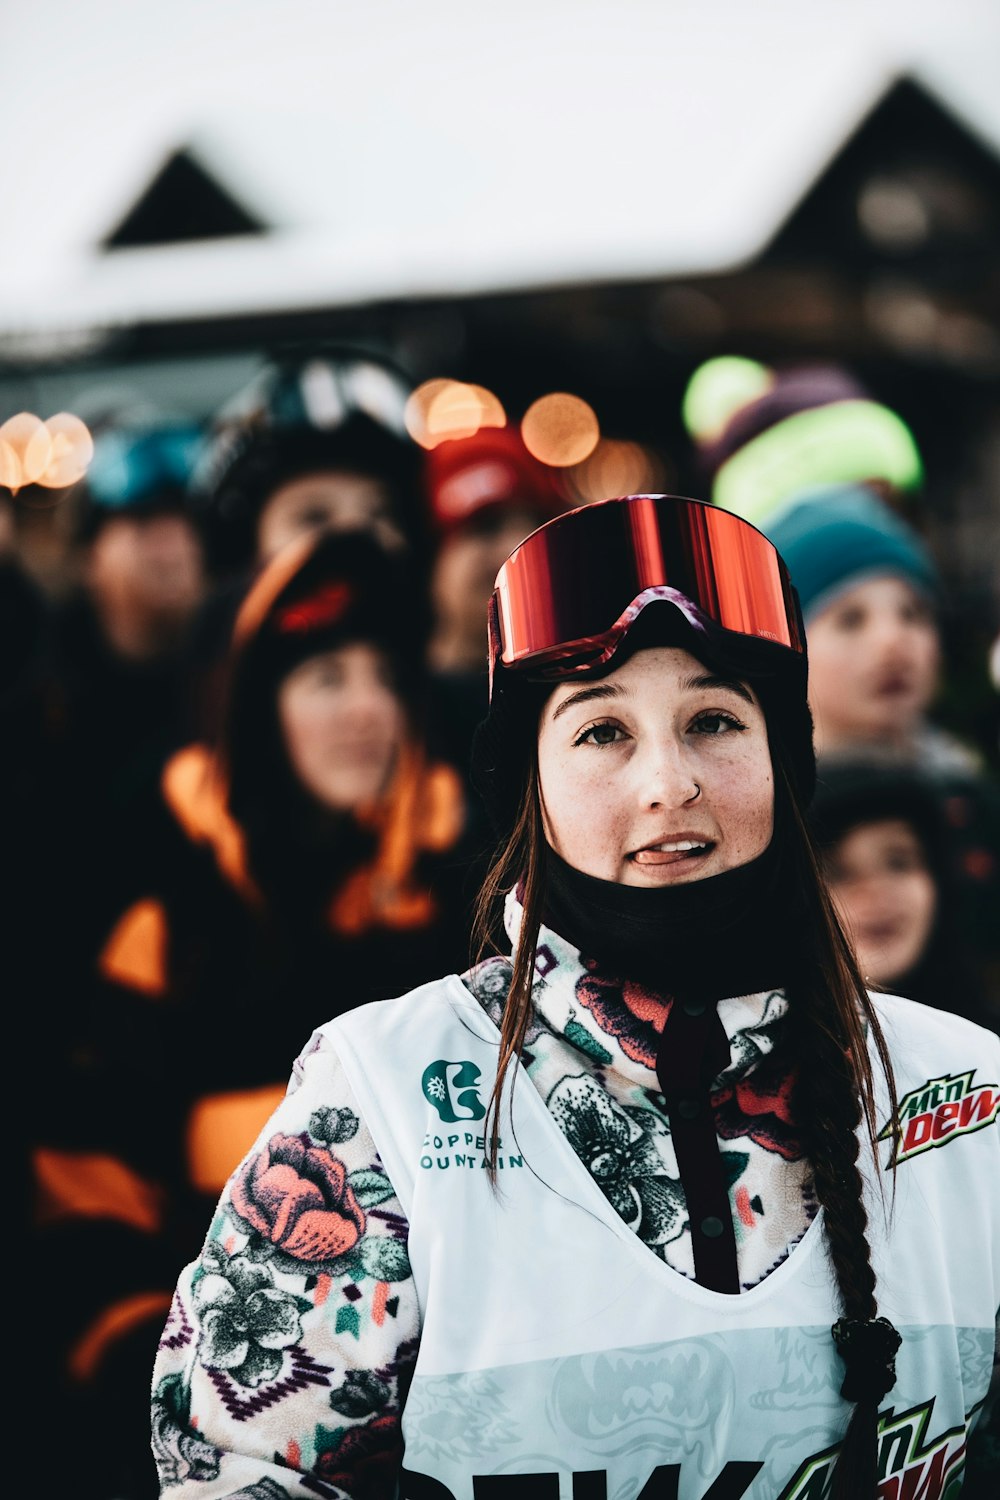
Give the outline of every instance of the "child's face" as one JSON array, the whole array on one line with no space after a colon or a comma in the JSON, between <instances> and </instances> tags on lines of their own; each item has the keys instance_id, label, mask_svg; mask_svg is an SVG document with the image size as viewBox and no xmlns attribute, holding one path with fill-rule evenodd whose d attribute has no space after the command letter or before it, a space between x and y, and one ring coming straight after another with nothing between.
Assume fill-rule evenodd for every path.
<instances>
[{"instance_id":1,"label":"child's face","mask_svg":"<svg viewBox=\"0 0 1000 1500\"><path fill-rule=\"evenodd\" d=\"M937 892L920 839L906 820L893 818L860 825L848 831L824 857L825 875L835 902L854 943L863 977L889 989L915 966L925 949L932 930L937 907Z\"/></svg>"},{"instance_id":2,"label":"child's face","mask_svg":"<svg viewBox=\"0 0 1000 1500\"><path fill-rule=\"evenodd\" d=\"M939 634L933 615L919 593L903 579L888 576L869 579L844 593L808 621L806 631L809 656L810 699L820 748L860 741L904 744L917 729L936 691L940 652Z\"/></svg>"},{"instance_id":3,"label":"child's face","mask_svg":"<svg viewBox=\"0 0 1000 1500\"><path fill-rule=\"evenodd\" d=\"M193 524L184 515L170 513L145 516L125 513L105 522L90 545L84 568L88 589L102 615L111 614L143 641L170 644L191 619L203 596L204 580L202 545Z\"/></svg>"}]
</instances>

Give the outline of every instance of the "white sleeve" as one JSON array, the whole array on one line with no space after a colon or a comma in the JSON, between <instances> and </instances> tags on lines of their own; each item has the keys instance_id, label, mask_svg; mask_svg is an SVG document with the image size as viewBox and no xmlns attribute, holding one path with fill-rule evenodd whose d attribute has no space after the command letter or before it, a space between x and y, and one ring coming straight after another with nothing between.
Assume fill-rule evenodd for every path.
<instances>
[{"instance_id":1,"label":"white sleeve","mask_svg":"<svg viewBox=\"0 0 1000 1500\"><path fill-rule=\"evenodd\" d=\"M286 1500L317 1495L352 1496L376 1477L390 1490L402 1460L401 1408L420 1337L419 1311L407 1255L407 1223L330 1040L318 1032L296 1064L288 1092L223 1192L200 1257L181 1273L153 1372L152 1441L163 1495L175 1500Z\"/></svg>"}]
</instances>

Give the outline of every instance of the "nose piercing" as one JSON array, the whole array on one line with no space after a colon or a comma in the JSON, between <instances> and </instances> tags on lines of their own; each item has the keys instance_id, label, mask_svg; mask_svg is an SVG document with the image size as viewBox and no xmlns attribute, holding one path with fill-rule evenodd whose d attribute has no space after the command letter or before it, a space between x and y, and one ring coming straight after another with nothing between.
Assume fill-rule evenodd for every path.
<instances>
[{"instance_id":1,"label":"nose piercing","mask_svg":"<svg viewBox=\"0 0 1000 1500\"><path fill-rule=\"evenodd\" d=\"M686 801L691 802L698 799L701 794L701 789L698 783L693 783L694 790L691 796Z\"/></svg>"}]
</instances>

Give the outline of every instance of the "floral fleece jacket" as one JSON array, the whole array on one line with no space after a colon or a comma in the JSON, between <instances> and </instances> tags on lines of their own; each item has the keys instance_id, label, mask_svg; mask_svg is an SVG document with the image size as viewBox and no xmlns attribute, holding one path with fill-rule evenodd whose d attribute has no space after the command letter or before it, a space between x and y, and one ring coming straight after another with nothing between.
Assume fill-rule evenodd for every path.
<instances>
[{"instance_id":1,"label":"floral fleece jacket","mask_svg":"<svg viewBox=\"0 0 1000 1500\"><path fill-rule=\"evenodd\" d=\"M152 1440L163 1495L178 1500L289 1500L293 1497L391 1497L403 1456L400 1419L420 1339L419 1310L408 1262L406 1221L330 1042L318 1033L296 1061L288 1094L224 1191L199 1260L182 1271L153 1374ZM651 1249L680 1273L693 1277L693 1255L683 1193L655 1069L656 1048L671 1000L605 973L545 927L537 949L532 1019L522 1062L556 1122L617 1211ZM718 1008L731 1044L731 1061L712 1086L716 1129L728 1176L740 1275L745 1290L763 1279L803 1236L816 1210L808 1165L802 1156L788 1108L792 1080L781 1055L785 997L777 991L727 999ZM511 975L507 960L493 957L463 977L493 1020L498 1022ZM506 924L513 939L521 910L509 899Z\"/></svg>"}]
</instances>

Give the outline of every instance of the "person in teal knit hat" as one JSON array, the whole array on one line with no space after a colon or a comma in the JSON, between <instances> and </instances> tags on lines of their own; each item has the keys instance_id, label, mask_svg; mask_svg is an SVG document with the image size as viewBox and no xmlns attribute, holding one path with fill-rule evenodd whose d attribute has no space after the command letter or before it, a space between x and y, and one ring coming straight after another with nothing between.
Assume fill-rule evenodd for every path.
<instances>
[{"instance_id":1,"label":"person in teal knit hat","mask_svg":"<svg viewBox=\"0 0 1000 1500\"><path fill-rule=\"evenodd\" d=\"M984 957L996 998L1000 996L1000 952L994 915L1000 892L1000 791L979 752L934 721L933 708L942 674L940 615L944 592L937 566L921 536L865 485L845 485L811 490L778 512L765 530L787 562L803 613L810 659L810 700L820 770L857 757L925 775L937 790L949 837L952 874L959 888L961 914L967 938Z\"/></svg>"},{"instance_id":2,"label":"person in teal knit hat","mask_svg":"<svg viewBox=\"0 0 1000 1500\"><path fill-rule=\"evenodd\" d=\"M787 560L806 622L811 658L810 694L819 753L837 753L850 746L880 747L903 759L975 767L972 754L926 720L938 686L941 654L938 614L942 590L936 564L918 533L867 488L851 485L812 490L782 510L765 529Z\"/></svg>"}]
</instances>

